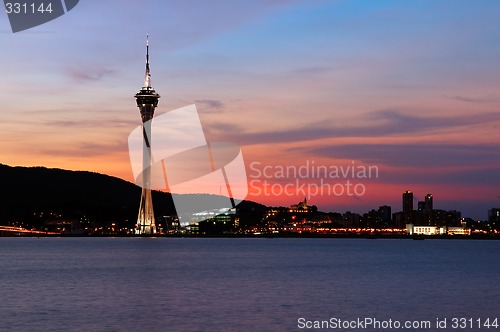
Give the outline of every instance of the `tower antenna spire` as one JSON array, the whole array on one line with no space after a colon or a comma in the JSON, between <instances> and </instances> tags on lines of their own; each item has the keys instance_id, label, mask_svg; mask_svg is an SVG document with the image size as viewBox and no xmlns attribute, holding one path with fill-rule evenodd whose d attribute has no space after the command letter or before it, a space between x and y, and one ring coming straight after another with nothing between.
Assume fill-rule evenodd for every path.
<instances>
[{"instance_id":1,"label":"tower antenna spire","mask_svg":"<svg viewBox=\"0 0 500 332\"><path fill-rule=\"evenodd\" d=\"M144 87L147 88L151 88L151 77L149 63L149 36L147 33L146 38L146 67L145 78Z\"/></svg>"}]
</instances>

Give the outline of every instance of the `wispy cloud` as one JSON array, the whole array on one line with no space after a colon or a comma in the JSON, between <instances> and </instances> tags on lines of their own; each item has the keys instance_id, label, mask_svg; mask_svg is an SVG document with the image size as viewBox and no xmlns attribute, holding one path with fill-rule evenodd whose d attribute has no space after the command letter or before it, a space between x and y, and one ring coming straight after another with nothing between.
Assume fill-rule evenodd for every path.
<instances>
[{"instance_id":1,"label":"wispy cloud","mask_svg":"<svg viewBox=\"0 0 500 332\"><path fill-rule=\"evenodd\" d=\"M94 81L98 81L102 79L106 76L113 75L116 71L112 69L101 67L86 67L88 68L80 67L71 67L66 69L66 73L71 79L79 82Z\"/></svg>"},{"instance_id":2,"label":"wispy cloud","mask_svg":"<svg viewBox=\"0 0 500 332\"><path fill-rule=\"evenodd\" d=\"M464 102L471 103L495 103L500 102L500 98L493 95L483 96L478 97L462 96L459 95L455 96L449 96L445 95L446 98L452 99Z\"/></svg>"},{"instance_id":3,"label":"wispy cloud","mask_svg":"<svg viewBox=\"0 0 500 332\"><path fill-rule=\"evenodd\" d=\"M368 113L364 119L369 120L369 125L335 126L330 121L314 122L303 125L299 128L293 128L285 130L280 130L249 132L242 127L234 125L225 125L218 123L213 125L209 128L208 132L219 140L231 141L246 145L273 143L294 142L308 141L327 138L354 137L386 137L429 132L446 129L490 123L500 121L500 113L485 113L456 116L417 116L394 110L382 110ZM360 120L352 120L353 124Z\"/></svg>"},{"instance_id":4,"label":"wispy cloud","mask_svg":"<svg viewBox=\"0 0 500 332\"><path fill-rule=\"evenodd\" d=\"M482 167L496 165L500 165L500 153L498 153L498 146L492 145L461 145L439 144L346 144L344 145L332 145L302 149L303 152L331 158L363 160L365 162L372 164L381 164L399 167L414 167L423 169L442 167L453 167L454 169L472 167Z\"/></svg>"},{"instance_id":5,"label":"wispy cloud","mask_svg":"<svg viewBox=\"0 0 500 332\"><path fill-rule=\"evenodd\" d=\"M389 135L395 134L406 133L423 132L432 130L474 125L496 121L500 121L500 113L496 112L460 115L456 116L417 116L396 110L388 109L373 112L368 115L368 119L386 122L381 127L384 131L379 133L384 136L384 132Z\"/></svg>"},{"instance_id":6,"label":"wispy cloud","mask_svg":"<svg viewBox=\"0 0 500 332\"><path fill-rule=\"evenodd\" d=\"M485 189L482 199L491 194L490 190L497 188L500 184L500 155L498 151L498 147L493 144L464 145L440 144L359 144L325 145L318 147L300 147L287 149L291 154L312 156L316 159L322 159L325 165L325 159L331 159L334 165L338 159L357 160L369 165L376 165L379 169L379 176L375 182L387 185L411 183L412 186L423 186L432 190L442 189L451 186L464 188L464 195L469 187L480 186L490 189ZM477 199L477 197L469 197L469 199Z\"/></svg>"},{"instance_id":7,"label":"wispy cloud","mask_svg":"<svg viewBox=\"0 0 500 332\"><path fill-rule=\"evenodd\" d=\"M217 113L222 112L225 106L220 100L204 99L200 100L195 100L195 103L199 105L200 104L201 104L200 109L206 113Z\"/></svg>"},{"instance_id":8,"label":"wispy cloud","mask_svg":"<svg viewBox=\"0 0 500 332\"><path fill-rule=\"evenodd\" d=\"M122 139L124 140L108 141L100 143L90 142L81 142L70 144L65 145L59 149L53 147L48 149L41 149L41 152L45 155L53 156L74 157L79 157L87 159L93 157L108 156L115 153L126 153L128 150L127 139Z\"/></svg>"},{"instance_id":9,"label":"wispy cloud","mask_svg":"<svg viewBox=\"0 0 500 332\"><path fill-rule=\"evenodd\" d=\"M132 129L139 125L137 121L120 119L114 119L111 121L108 119L96 119L92 120L86 119L84 120L60 120L46 121L46 125L50 126L67 128L67 127L90 128L95 128L108 127L117 128L126 127Z\"/></svg>"},{"instance_id":10,"label":"wispy cloud","mask_svg":"<svg viewBox=\"0 0 500 332\"><path fill-rule=\"evenodd\" d=\"M302 76L307 75L321 75L329 72L333 69L332 68L324 66L313 66L309 67L305 67L296 69L291 71L290 73Z\"/></svg>"}]
</instances>

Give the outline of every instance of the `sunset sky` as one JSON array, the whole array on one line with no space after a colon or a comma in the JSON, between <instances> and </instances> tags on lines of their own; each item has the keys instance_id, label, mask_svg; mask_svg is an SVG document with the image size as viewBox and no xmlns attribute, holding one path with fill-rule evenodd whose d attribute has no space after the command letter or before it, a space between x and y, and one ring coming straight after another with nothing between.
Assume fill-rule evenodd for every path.
<instances>
[{"instance_id":1,"label":"sunset sky","mask_svg":"<svg viewBox=\"0 0 500 332\"><path fill-rule=\"evenodd\" d=\"M208 141L231 141L241 146L248 173L253 174L249 164L264 166L300 166L310 162L324 166L373 165L379 168L378 178L355 180L365 186L367 192L361 197L317 195L309 199L323 211L352 211L361 213L384 204L392 205L393 212L401 211L401 193L406 190L413 190L416 202L432 192L435 208L461 210L464 216L486 219L488 210L500 204L500 167L500 1L418 0L392 1L305 1L269 0L185 1L81 0L77 7L62 17L33 29L12 34L6 12L0 13L0 163L9 165L38 166L93 171L133 181L127 146L127 137L141 121L133 96L144 83L145 34L150 34L152 84L162 97L155 116L196 102ZM291 197L257 196L255 188L250 188L249 199L269 205L289 205L303 199L301 194ZM273 179L277 183L289 183L295 179Z\"/></svg>"}]
</instances>

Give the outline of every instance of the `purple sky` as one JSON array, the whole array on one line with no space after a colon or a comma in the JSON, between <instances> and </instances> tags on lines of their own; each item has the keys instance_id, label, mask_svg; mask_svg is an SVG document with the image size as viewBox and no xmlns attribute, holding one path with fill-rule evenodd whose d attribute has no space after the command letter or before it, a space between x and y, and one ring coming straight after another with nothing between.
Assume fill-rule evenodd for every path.
<instances>
[{"instance_id":1,"label":"purple sky","mask_svg":"<svg viewBox=\"0 0 500 332\"><path fill-rule=\"evenodd\" d=\"M383 204L392 204L394 212L401 209L401 192L412 189L418 200L433 192L436 208L462 210L465 215L485 220L488 208L500 206L500 176L499 130L500 118L500 1L411 1L131 1L107 1L82 1L69 13L44 25L16 34L11 33L6 13L0 14L0 86L2 105L0 116L0 163L12 165L35 165L95 171L133 180L126 147L128 134L141 122L133 96L143 83L145 34L150 34L152 84L162 96L157 115L196 102L209 141L232 141L242 147L246 164L258 161L262 165L301 165L310 160L322 165L377 165L380 170L379 178L363 181L367 193L362 197L312 197L311 202L324 210L363 212ZM249 199L273 205L294 203L303 197L263 197L250 190Z\"/></svg>"}]
</instances>

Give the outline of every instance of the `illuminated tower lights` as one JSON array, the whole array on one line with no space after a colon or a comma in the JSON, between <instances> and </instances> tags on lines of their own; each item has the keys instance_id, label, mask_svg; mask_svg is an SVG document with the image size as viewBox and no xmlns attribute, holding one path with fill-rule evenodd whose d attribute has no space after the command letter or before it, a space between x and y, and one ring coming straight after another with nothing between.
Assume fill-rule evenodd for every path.
<instances>
[{"instance_id":1,"label":"illuminated tower lights","mask_svg":"<svg viewBox=\"0 0 500 332\"><path fill-rule=\"evenodd\" d=\"M152 234L156 233L156 228L153 207L150 185L151 183L151 120L153 119L155 108L157 107L160 96L151 85L151 77L149 63L149 43L147 34L146 43L146 67L144 83L142 88L135 96L137 104L141 114L143 135L144 142L143 147L143 161L142 184L142 191L138 216L135 233L140 235L147 234Z\"/></svg>"}]
</instances>

